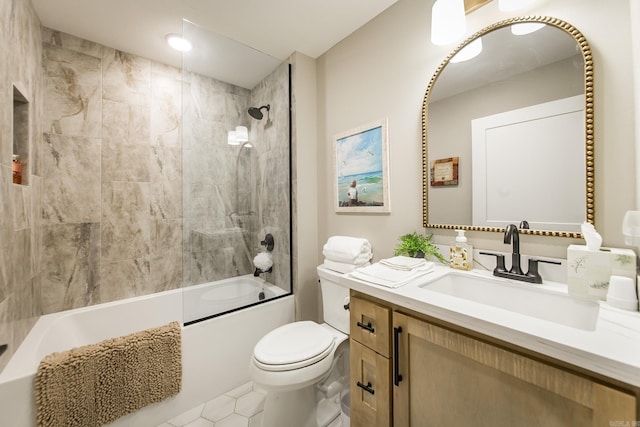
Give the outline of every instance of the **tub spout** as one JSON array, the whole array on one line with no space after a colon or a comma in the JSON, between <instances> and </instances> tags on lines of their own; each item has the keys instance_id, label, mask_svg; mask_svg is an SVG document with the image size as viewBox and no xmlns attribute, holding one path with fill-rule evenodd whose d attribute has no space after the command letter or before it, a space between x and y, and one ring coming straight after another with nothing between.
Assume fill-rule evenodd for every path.
<instances>
[{"instance_id":1,"label":"tub spout","mask_svg":"<svg viewBox=\"0 0 640 427\"><path fill-rule=\"evenodd\" d=\"M259 268L256 268L253 275L255 276L253 277L257 277L262 273L271 273L273 269L273 267L271 267L267 270L266 271Z\"/></svg>"}]
</instances>

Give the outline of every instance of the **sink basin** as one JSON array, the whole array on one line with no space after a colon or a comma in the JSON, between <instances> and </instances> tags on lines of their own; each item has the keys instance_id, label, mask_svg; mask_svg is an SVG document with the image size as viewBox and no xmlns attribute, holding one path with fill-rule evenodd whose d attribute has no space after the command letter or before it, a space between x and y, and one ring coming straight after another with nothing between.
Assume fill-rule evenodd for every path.
<instances>
[{"instance_id":1,"label":"sink basin","mask_svg":"<svg viewBox=\"0 0 640 427\"><path fill-rule=\"evenodd\" d=\"M540 288L534 285L488 276L452 272L419 286L424 290L436 292L544 320L584 330L595 330L599 311L599 304L593 301L576 298L554 291Z\"/></svg>"}]
</instances>

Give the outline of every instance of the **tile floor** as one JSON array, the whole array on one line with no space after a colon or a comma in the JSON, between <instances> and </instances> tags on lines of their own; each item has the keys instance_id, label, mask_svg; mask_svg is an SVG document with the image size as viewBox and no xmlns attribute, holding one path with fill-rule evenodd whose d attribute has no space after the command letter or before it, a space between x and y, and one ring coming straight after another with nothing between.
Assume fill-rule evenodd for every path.
<instances>
[{"instance_id":1,"label":"tile floor","mask_svg":"<svg viewBox=\"0 0 640 427\"><path fill-rule=\"evenodd\" d=\"M262 413L266 393L249 382L241 386L167 421L157 427L262 427Z\"/></svg>"},{"instance_id":2,"label":"tile floor","mask_svg":"<svg viewBox=\"0 0 640 427\"><path fill-rule=\"evenodd\" d=\"M241 386L181 414L162 424L157 427L262 427L262 414L266 392L255 386L251 381ZM343 427L341 417L337 417L327 427Z\"/></svg>"}]
</instances>

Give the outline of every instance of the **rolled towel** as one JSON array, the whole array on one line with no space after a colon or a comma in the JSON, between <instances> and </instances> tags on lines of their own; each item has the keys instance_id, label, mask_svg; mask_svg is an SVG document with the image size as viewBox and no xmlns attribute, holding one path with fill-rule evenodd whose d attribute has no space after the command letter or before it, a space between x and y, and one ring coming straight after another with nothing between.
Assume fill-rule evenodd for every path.
<instances>
[{"instance_id":1,"label":"rolled towel","mask_svg":"<svg viewBox=\"0 0 640 427\"><path fill-rule=\"evenodd\" d=\"M363 238L350 237L346 236L331 236L323 248L323 254L325 258L333 261L354 264L362 264L368 262L372 256L371 246L368 240Z\"/></svg>"},{"instance_id":2,"label":"rolled towel","mask_svg":"<svg viewBox=\"0 0 640 427\"><path fill-rule=\"evenodd\" d=\"M273 262L271 254L267 252L259 252L254 258L253 262L255 267L265 272L266 272L273 266Z\"/></svg>"}]
</instances>

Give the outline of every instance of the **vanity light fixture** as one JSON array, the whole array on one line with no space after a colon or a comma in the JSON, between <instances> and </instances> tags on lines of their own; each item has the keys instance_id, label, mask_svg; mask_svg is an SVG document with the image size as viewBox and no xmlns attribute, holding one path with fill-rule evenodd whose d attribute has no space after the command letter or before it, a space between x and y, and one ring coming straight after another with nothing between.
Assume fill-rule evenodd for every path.
<instances>
[{"instance_id":1,"label":"vanity light fixture","mask_svg":"<svg viewBox=\"0 0 640 427\"><path fill-rule=\"evenodd\" d=\"M466 15L487 4L494 0L436 0L432 7L431 22L431 40L434 45L447 45L458 41L462 39L466 32ZM532 5L537 0L498 0L498 9L503 12L512 12ZM524 35L535 31L543 26L543 24L531 23L529 24L517 24L512 26L513 35ZM458 62L473 58L471 57L465 59L461 59L451 62ZM515 30L518 25L523 25L517 29L522 32L516 33Z\"/></svg>"},{"instance_id":2,"label":"vanity light fixture","mask_svg":"<svg viewBox=\"0 0 640 427\"><path fill-rule=\"evenodd\" d=\"M514 35L524 35L532 33L544 27L545 25L544 23L530 22L526 22L524 23L517 23L511 25L511 33Z\"/></svg>"},{"instance_id":3,"label":"vanity light fixture","mask_svg":"<svg viewBox=\"0 0 640 427\"><path fill-rule=\"evenodd\" d=\"M449 62L453 63L457 63L467 61L479 55L482 51L482 38L480 37L468 44L455 55L451 58Z\"/></svg>"},{"instance_id":4,"label":"vanity light fixture","mask_svg":"<svg viewBox=\"0 0 640 427\"><path fill-rule=\"evenodd\" d=\"M235 135L236 141L240 142L244 142L248 141L248 131L247 127L243 126L237 126L235 129Z\"/></svg>"},{"instance_id":5,"label":"vanity light fixture","mask_svg":"<svg viewBox=\"0 0 640 427\"><path fill-rule=\"evenodd\" d=\"M505 12L515 11L516 10L521 9L531 4L536 0L498 0L498 7L500 11Z\"/></svg>"},{"instance_id":6,"label":"vanity light fixture","mask_svg":"<svg viewBox=\"0 0 640 427\"><path fill-rule=\"evenodd\" d=\"M236 135L236 131L228 131L228 137L227 141L228 145L240 145L240 142L237 140Z\"/></svg>"},{"instance_id":7,"label":"vanity light fixture","mask_svg":"<svg viewBox=\"0 0 640 427\"><path fill-rule=\"evenodd\" d=\"M446 45L454 42L462 38L466 31L466 24L464 0L436 0L432 8L431 36L431 40L434 45Z\"/></svg>"},{"instance_id":8,"label":"vanity light fixture","mask_svg":"<svg viewBox=\"0 0 640 427\"><path fill-rule=\"evenodd\" d=\"M172 48L181 52L187 52L192 49L192 45L190 41L177 34L171 33L165 36L166 41Z\"/></svg>"}]
</instances>

